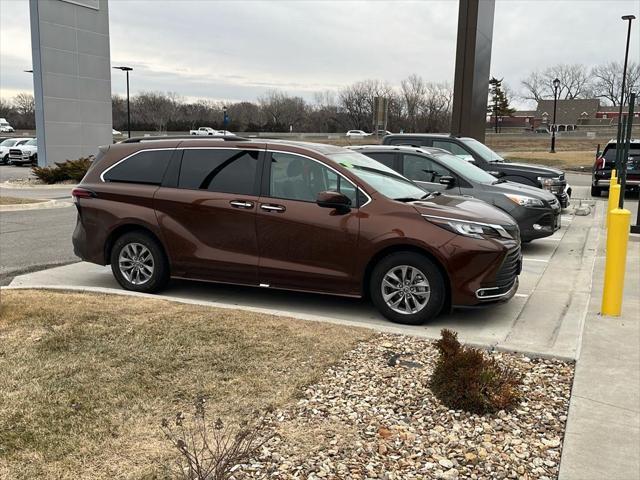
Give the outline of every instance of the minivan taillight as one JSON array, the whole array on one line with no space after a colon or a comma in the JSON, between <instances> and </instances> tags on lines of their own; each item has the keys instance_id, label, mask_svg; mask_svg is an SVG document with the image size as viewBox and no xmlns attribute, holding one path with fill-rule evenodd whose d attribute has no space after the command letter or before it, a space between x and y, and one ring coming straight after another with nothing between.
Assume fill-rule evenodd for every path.
<instances>
[{"instance_id":1,"label":"minivan taillight","mask_svg":"<svg viewBox=\"0 0 640 480\"><path fill-rule=\"evenodd\" d=\"M597 157L595 162L594 167L595 170L599 170L603 169L605 164L605 160L604 156L601 156Z\"/></svg>"},{"instance_id":2,"label":"minivan taillight","mask_svg":"<svg viewBox=\"0 0 640 480\"><path fill-rule=\"evenodd\" d=\"M94 198L97 196L96 193L90 190L83 188L74 188L71 193L75 200L82 198Z\"/></svg>"}]
</instances>

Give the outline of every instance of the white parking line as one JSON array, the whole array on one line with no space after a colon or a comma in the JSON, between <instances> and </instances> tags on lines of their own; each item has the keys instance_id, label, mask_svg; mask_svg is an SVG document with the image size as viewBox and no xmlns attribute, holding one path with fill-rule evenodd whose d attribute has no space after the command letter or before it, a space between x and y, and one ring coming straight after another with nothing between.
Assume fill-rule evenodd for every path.
<instances>
[{"instance_id":1,"label":"white parking line","mask_svg":"<svg viewBox=\"0 0 640 480\"><path fill-rule=\"evenodd\" d=\"M549 261L548 259L544 259L532 258L523 257L523 261L541 262L548 263Z\"/></svg>"},{"instance_id":2,"label":"white parking line","mask_svg":"<svg viewBox=\"0 0 640 480\"><path fill-rule=\"evenodd\" d=\"M513 296L515 297L524 298L528 298L529 295L527 294L523 294L517 293Z\"/></svg>"}]
</instances>

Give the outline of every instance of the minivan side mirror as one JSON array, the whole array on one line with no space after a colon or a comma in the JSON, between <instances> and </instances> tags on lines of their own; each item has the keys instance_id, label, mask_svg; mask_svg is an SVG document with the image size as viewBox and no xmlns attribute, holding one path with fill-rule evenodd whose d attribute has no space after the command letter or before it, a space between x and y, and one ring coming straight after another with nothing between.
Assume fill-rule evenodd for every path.
<instances>
[{"instance_id":1,"label":"minivan side mirror","mask_svg":"<svg viewBox=\"0 0 640 480\"><path fill-rule=\"evenodd\" d=\"M439 183L446 186L449 188L453 187L455 184L455 178L451 176L443 176L439 178Z\"/></svg>"},{"instance_id":2,"label":"minivan side mirror","mask_svg":"<svg viewBox=\"0 0 640 480\"><path fill-rule=\"evenodd\" d=\"M333 191L323 191L318 193L316 200L317 205L323 208L335 209L341 212L346 212L350 210L351 206L351 201L348 197L343 194L339 192Z\"/></svg>"}]
</instances>

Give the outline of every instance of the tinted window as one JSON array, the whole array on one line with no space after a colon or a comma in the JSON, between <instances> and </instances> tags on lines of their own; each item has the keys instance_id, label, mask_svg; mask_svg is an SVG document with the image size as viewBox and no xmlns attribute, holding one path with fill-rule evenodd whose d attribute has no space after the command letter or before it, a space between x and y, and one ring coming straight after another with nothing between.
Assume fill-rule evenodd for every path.
<instances>
[{"instance_id":1,"label":"tinted window","mask_svg":"<svg viewBox=\"0 0 640 480\"><path fill-rule=\"evenodd\" d=\"M433 140L433 147L443 149L449 152L466 160L470 161L474 161L473 156L466 150L460 146L452 142L437 140Z\"/></svg>"},{"instance_id":2,"label":"tinted window","mask_svg":"<svg viewBox=\"0 0 640 480\"><path fill-rule=\"evenodd\" d=\"M331 190L341 192L351 200L352 205L356 206L356 190L354 186L340 175L320 163L298 155L273 152L272 156L270 180L270 196L276 198L315 202L319 192Z\"/></svg>"},{"instance_id":3,"label":"tinted window","mask_svg":"<svg viewBox=\"0 0 640 480\"><path fill-rule=\"evenodd\" d=\"M421 156L410 154L403 154L404 164L404 176L412 180L425 182L438 183L440 177L450 175L452 174L445 168L428 158Z\"/></svg>"},{"instance_id":4,"label":"tinted window","mask_svg":"<svg viewBox=\"0 0 640 480\"><path fill-rule=\"evenodd\" d=\"M163 176L173 152L173 150L162 150L152 151L142 151L126 159L109 170L104 173L103 177L105 181L149 184L153 184L157 185L161 184Z\"/></svg>"},{"instance_id":5,"label":"tinted window","mask_svg":"<svg viewBox=\"0 0 640 480\"><path fill-rule=\"evenodd\" d=\"M396 154L392 152L380 152L370 153L365 150L360 152L375 160L381 163L390 168L394 168L394 161Z\"/></svg>"},{"instance_id":6,"label":"tinted window","mask_svg":"<svg viewBox=\"0 0 640 480\"><path fill-rule=\"evenodd\" d=\"M606 163L607 167L615 164L616 154L616 144L608 144L604 151L604 156ZM630 144L629 157L636 157L640 155L640 145L634 144Z\"/></svg>"},{"instance_id":7,"label":"tinted window","mask_svg":"<svg viewBox=\"0 0 640 480\"><path fill-rule=\"evenodd\" d=\"M188 149L184 151L179 177L179 188L215 191L215 192L251 195L256 194L256 176L259 152L251 151L220 149Z\"/></svg>"},{"instance_id":8,"label":"tinted window","mask_svg":"<svg viewBox=\"0 0 640 480\"><path fill-rule=\"evenodd\" d=\"M420 138L404 138L398 137L396 138L392 138L388 141L385 141L385 144L396 145L406 145L419 147L420 146L429 146L430 140L427 138L422 139Z\"/></svg>"}]
</instances>

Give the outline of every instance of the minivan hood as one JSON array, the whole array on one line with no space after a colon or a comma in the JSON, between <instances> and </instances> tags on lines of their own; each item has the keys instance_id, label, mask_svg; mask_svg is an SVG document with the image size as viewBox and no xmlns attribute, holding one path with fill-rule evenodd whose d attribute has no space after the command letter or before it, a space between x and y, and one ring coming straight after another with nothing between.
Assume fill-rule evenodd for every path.
<instances>
[{"instance_id":1,"label":"minivan hood","mask_svg":"<svg viewBox=\"0 0 640 480\"><path fill-rule=\"evenodd\" d=\"M515 171L526 171L541 177L559 177L564 173L560 170L544 166L535 165L529 164L506 162L495 162L500 164L500 170L506 173L508 171L512 168Z\"/></svg>"},{"instance_id":2,"label":"minivan hood","mask_svg":"<svg viewBox=\"0 0 640 480\"><path fill-rule=\"evenodd\" d=\"M417 200L410 203L420 214L454 218L458 219L513 227L517 225L515 221L512 217L501 210L483 201L470 197L456 196L445 194L436 195L424 200Z\"/></svg>"}]
</instances>

